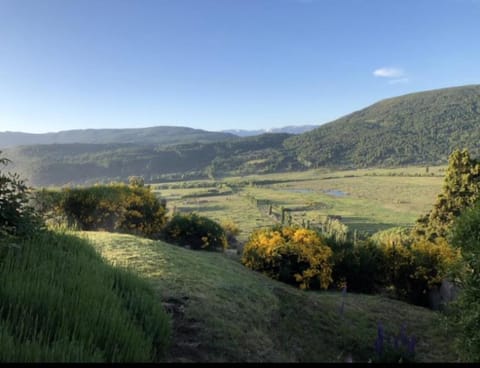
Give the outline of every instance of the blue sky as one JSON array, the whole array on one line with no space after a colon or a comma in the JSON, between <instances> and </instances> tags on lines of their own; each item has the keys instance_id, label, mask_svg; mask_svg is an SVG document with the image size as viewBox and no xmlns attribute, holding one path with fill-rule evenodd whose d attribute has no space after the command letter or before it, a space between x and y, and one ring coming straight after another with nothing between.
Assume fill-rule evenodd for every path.
<instances>
[{"instance_id":1,"label":"blue sky","mask_svg":"<svg viewBox=\"0 0 480 368\"><path fill-rule=\"evenodd\" d=\"M161 125L187 126L206 130L271 128L289 125L322 124L385 98L412 92L460 85L480 83L480 0L0 0L0 131L42 132L90 128L128 128Z\"/></svg>"}]
</instances>

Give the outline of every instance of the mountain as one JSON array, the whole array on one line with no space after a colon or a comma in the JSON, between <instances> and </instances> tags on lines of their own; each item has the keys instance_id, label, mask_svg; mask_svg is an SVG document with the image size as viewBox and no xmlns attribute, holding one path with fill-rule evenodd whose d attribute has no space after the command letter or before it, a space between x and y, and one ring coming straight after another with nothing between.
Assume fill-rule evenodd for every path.
<instances>
[{"instance_id":1,"label":"mountain","mask_svg":"<svg viewBox=\"0 0 480 368\"><path fill-rule=\"evenodd\" d=\"M30 185L61 185L69 183L87 184L99 181L125 180L131 175L142 175L147 182L192 179L284 171L321 167L346 168L444 164L454 148L468 148L473 156L480 156L480 84L414 93L387 99L301 134L271 133L246 137L240 137L223 132L214 133L187 128L163 127L140 129L71 131L42 135L43 139L76 140L84 143L30 145L2 148L20 142L15 137L0 133L0 150L5 152L1 155L13 160L13 168L29 180Z\"/></svg>"},{"instance_id":2,"label":"mountain","mask_svg":"<svg viewBox=\"0 0 480 368\"><path fill-rule=\"evenodd\" d=\"M291 154L283 148L283 142L292 135L284 134L265 134L259 136L239 138L211 143L193 143L171 146L166 146L117 143L113 144L93 144L79 143L18 146L5 149L2 155L12 160L9 168L28 180L30 185L41 186L72 184L91 184L97 182L124 181L130 176L143 176L147 182L194 179L230 175L242 175L298 169L302 168Z\"/></svg>"},{"instance_id":3,"label":"mountain","mask_svg":"<svg viewBox=\"0 0 480 368\"><path fill-rule=\"evenodd\" d=\"M155 126L157 127L126 129L98 129L70 130L51 133L36 134L16 132L0 132L0 149L10 147L22 145L49 144L83 143L88 144L100 144L119 143L144 144L171 145L196 142L214 142L229 139L236 139L235 135L223 132L213 132L185 127L163 126Z\"/></svg>"},{"instance_id":4,"label":"mountain","mask_svg":"<svg viewBox=\"0 0 480 368\"><path fill-rule=\"evenodd\" d=\"M289 138L285 142L285 147L295 152L298 160L308 167L334 166L341 167L395 166L413 164L428 164L445 163L452 150L456 148L468 148L474 156L480 155L480 85L470 85L409 94L398 97L386 99L317 128L309 132Z\"/></svg>"},{"instance_id":5,"label":"mountain","mask_svg":"<svg viewBox=\"0 0 480 368\"><path fill-rule=\"evenodd\" d=\"M221 132L230 133L239 136L243 137L250 136L259 135L267 133L281 133L296 134L300 134L314 129L318 127L318 125L305 125L301 126L287 126L279 128L266 129L256 130L244 130L240 129L228 130L224 130Z\"/></svg>"}]
</instances>

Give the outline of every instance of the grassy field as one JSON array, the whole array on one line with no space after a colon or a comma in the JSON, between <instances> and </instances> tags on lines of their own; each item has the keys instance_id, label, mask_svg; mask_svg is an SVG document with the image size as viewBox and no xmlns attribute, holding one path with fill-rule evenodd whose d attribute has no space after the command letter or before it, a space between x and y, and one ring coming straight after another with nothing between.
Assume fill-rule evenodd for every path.
<instances>
[{"instance_id":1,"label":"grassy field","mask_svg":"<svg viewBox=\"0 0 480 368\"><path fill-rule=\"evenodd\" d=\"M275 281L249 270L224 254L194 251L159 242L127 235L96 232L81 232L81 236L90 240L103 257L117 266L127 268L148 279L156 291L158 298L172 315L174 321L172 347L167 357L168 362L342 362L350 354L356 363L374 358L374 344L377 334L377 325L380 321L384 326L387 334L396 334L404 323L409 335L414 334L418 342L416 359L421 362L454 362L457 358L451 346L452 334L442 330L440 314L429 310L379 296L372 296L348 293L344 296L339 292L313 292L303 291ZM340 313L341 302L345 302L344 313Z\"/></svg>"},{"instance_id":2,"label":"grassy field","mask_svg":"<svg viewBox=\"0 0 480 368\"><path fill-rule=\"evenodd\" d=\"M254 229L274 224L276 220L257 207L249 198L271 202L278 213L281 207L295 209L291 212L294 222L318 224L328 215L341 216L343 222L351 229L369 233L395 226L411 226L419 216L429 211L441 189L445 166L429 167L411 167L391 169L370 169L341 171L315 170L300 172L226 178L218 180L166 183L152 185L158 195L166 199L170 212L188 212L193 211L219 221L228 219L233 221L242 229L239 238L243 242Z\"/></svg>"}]
</instances>

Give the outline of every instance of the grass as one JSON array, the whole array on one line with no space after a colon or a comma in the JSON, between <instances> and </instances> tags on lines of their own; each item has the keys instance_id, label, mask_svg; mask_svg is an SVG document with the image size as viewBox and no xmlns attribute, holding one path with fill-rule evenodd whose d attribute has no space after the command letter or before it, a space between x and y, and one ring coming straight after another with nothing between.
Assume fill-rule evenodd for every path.
<instances>
[{"instance_id":1,"label":"grass","mask_svg":"<svg viewBox=\"0 0 480 368\"><path fill-rule=\"evenodd\" d=\"M247 269L224 254L189 250L164 243L121 234L82 232L81 236L89 239L103 256L115 265L133 270L148 279L157 292L158 300L166 305L174 319L172 347L167 356L168 362L342 362L349 353L355 362L365 362L374 357L374 344L377 334L377 325L380 320L385 327L386 333L396 333L405 322L409 334L414 334L418 340L416 360L422 362L453 362L457 360L457 356L451 345L451 339L441 327L441 317L439 313L383 297L348 293L343 300L341 292L313 292L303 291L275 281ZM344 313L340 314L339 309L344 299Z\"/></svg>"},{"instance_id":2,"label":"grass","mask_svg":"<svg viewBox=\"0 0 480 368\"><path fill-rule=\"evenodd\" d=\"M32 239L19 241L15 244L0 244L0 281L0 362L149 362L161 360L167 348L170 331L170 321L151 288L143 279L122 269L117 269L105 263L92 247L84 240L72 235L50 232L39 234Z\"/></svg>"},{"instance_id":3,"label":"grass","mask_svg":"<svg viewBox=\"0 0 480 368\"><path fill-rule=\"evenodd\" d=\"M301 209L292 213L293 220L299 223L303 221L318 224L328 215L342 216L342 220L350 229L369 234L395 226L411 226L419 216L429 211L441 189L445 166L429 167L427 174L425 167L410 167L391 169L369 169L334 171L325 169L296 172L226 178L214 182L210 180L161 184L153 185L159 195L167 199L167 205L170 211L183 212L193 211L219 221L230 219L240 227L239 241L245 242L254 229L274 224L275 220L259 210L246 196L251 195L258 199L271 201L277 208L284 207ZM223 195L208 196L208 192L213 186L222 184L234 187L234 192L224 191ZM346 194L340 197L328 194L332 189Z\"/></svg>"}]
</instances>

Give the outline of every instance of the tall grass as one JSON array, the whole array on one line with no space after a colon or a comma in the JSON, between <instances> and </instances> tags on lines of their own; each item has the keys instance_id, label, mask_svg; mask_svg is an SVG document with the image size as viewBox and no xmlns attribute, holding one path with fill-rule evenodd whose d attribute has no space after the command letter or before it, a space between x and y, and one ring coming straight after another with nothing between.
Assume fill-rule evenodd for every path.
<instances>
[{"instance_id":1,"label":"tall grass","mask_svg":"<svg viewBox=\"0 0 480 368\"><path fill-rule=\"evenodd\" d=\"M139 277L105 263L87 241L65 233L46 232L36 235L33 239L20 241L13 246L0 243L2 250L0 261L0 362L148 362L161 360L168 343L170 331L169 319L149 285Z\"/></svg>"}]
</instances>

